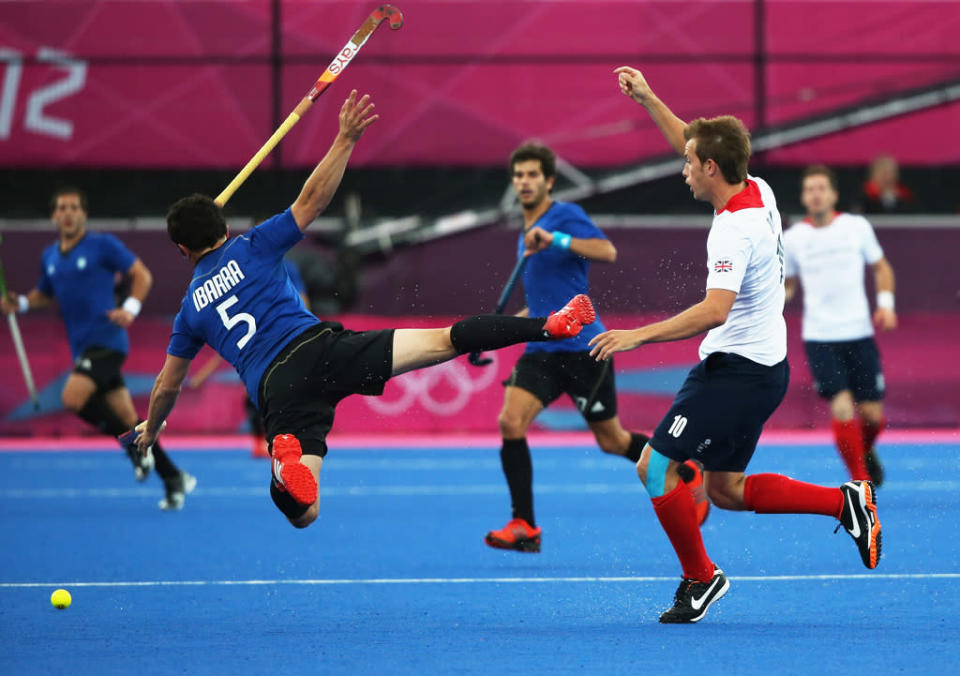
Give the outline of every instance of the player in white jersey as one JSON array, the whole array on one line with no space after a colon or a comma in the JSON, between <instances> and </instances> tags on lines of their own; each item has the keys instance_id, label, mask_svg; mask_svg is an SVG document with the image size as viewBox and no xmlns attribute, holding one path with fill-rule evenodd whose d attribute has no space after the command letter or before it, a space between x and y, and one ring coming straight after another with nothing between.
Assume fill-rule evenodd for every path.
<instances>
[{"instance_id":1,"label":"player in white jersey","mask_svg":"<svg viewBox=\"0 0 960 676\"><path fill-rule=\"evenodd\" d=\"M685 158L683 175L695 198L712 204L716 212L707 243L708 271L705 300L669 319L632 330L610 330L592 339L592 354L598 359L651 342L680 340L708 332L700 347L701 362L691 370L672 406L644 450L636 467L659 519L683 567L683 579L676 592L673 606L659 617L663 623L696 623L729 588L729 580L706 554L689 489L675 478L677 465L693 457L702 463L708 495L717 508L765 513L810 513L837 517L857 544L864 565L874 569L880 558L881 534L871 482L851 481L838 488L820 487L775 474L744 475L764 424L785 396L789 372L786 356L786 333L783 319L784 279L781 223L773 193L765 182L746 173L750 152L749 133L738 119L728 116L684 123L654 94L638 69L616 68L620 91L645 107L672 147Z\"/></svg>"},{"instance_id":2,"label":"player in white jersey","mask_svg":"<svg viewBox=\"0 0 960 676\"><path fill-rule=\"evenodd\" d=\"M894 271L886 259L869 222L862 216L840 213L835 210L838 194L835 174L827 166L815 165L805 169L802 181L801 200L807 212L806 218L789 229L784 236L787 301L795 294L799 279L804 291L803 340L818 394L830 402L833 432L838 450L853 479L871 479L877 486L883 482L883 468L874 449L875 440L885 426L883 403L885 386L864 283L864 265L873 269L878 303L872 319L880 329L890 330L896 327L897 319L894 307Z\"/></svg>"}]
</instances>

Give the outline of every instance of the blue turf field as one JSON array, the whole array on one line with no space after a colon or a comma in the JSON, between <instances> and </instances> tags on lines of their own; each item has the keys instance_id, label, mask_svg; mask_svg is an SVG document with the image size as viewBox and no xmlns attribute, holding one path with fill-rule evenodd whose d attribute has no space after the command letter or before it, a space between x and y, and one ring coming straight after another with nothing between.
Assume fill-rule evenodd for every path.
<instances>
[{"instance_id":1,"label":"blue turf field","mask_svg":"<svg viewBox=\"0 0 960 676\"><path fill-rule=\"evenodd\" d=\"M872 674L946 671L959 659L960 545L952 529L959 506L960 445L885 445L883 455L890 479L878 494L885 556L875 573L863 568L851 539L826 517L759 515L714 511L704 529L708 551L731 578L731 590L697 626L660 626L656 616L669 604L679 579L679 568L629 462L589 449L534 448L538 520L544 531L541 555L494 551L482 544L483 533L506 522L509 505L496 449L331 451L323 470L321 519L304 532L288 527L267 496L268 465L241 452L180 452L174 457L200 481L181 513L160 513L158 480L138 486L122 453L0 453L0 674L358 673L846 673L863 667ZM827 446L765 446L755 456L751 471L781 471L817 483L838 484L843 478L839 461ZM47 599L58 585L73 592L73 607L57 612Z\"/></svg>"}]
</instances>

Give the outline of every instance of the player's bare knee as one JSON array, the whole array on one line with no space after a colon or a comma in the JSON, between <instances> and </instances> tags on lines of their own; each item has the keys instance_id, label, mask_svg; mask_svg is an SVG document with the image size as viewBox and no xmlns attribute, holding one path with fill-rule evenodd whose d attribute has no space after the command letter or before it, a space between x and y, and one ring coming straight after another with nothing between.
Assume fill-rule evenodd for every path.
<instances>
[{"instance_id":1,"label":"player's bare knee","mask_svg":"<svg viewBox=\"0 0 960 676\"><path fill-rule=\"evenodd\" d=\"M881 402L862 402L857 405L857 412L864 421L872 425L880 425L884 418L883 406Z\"/></svg>"},{"instance_id":2,"label":"player's bare knee","mask_svg":"<svg viewBox=\"0 0 960 676\"><path fill-rule=\"evenodd\" d=\"M647 470L648 470L649 454L645 452L637 462L636 465L636 469L638 477L642 483L646 484Z\"/></svg>"},{"instance_id":3,"label":"player's bare knee","mask_svg":"<svg viewBox=\"0 0 960 676\"><path fill-rule=\"evenodd\" d=\"M502 410L498 418L498 423L500 431L502 437L508 439L519 439L525 435L527 426L522 415L517 412L509 410Z\"/></svg>"},{"instance_id":4,"label":"player's bare knee","mask_svg":"<svg viewBox=\"0 0 960 676\"><path fill-rule=\"evenodd\" d=\"M712 504L718 508L728 510L736 509L734 499L728 493L725 485L714 485L706 485L706 492Z\"/></svg>"},{"instance_id":5,"label":"player's bare knee","mask_svg":"<svg viewBox=\"0 0 960 676\"><path fill-rule=\"evenodd\" d=\"M845 422L853 419L855 411L855 405L852 394L849 390L844 390L834 396L831 400L830 404L831 414L834 419L841 422Z\"/></svg>"},{"instance_id":6,"label":"player's bare knee","mask_svg":"<svg viewBox=\"0 0 960 676\"><path fill-rule=\"evenodd\" d=\"M82 410L86 403L85 399L66 389L61 394L61 400L65 409L73 413L77 413Z\"/></svg>"}]
</instances>

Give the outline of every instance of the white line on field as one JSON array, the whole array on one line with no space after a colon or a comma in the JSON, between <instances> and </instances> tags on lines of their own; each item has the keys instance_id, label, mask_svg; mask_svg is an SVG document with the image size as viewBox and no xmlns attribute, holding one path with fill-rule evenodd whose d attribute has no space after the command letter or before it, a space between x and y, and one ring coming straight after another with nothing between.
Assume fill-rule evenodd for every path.
<instances>
[{"instance_id":1,"label":"white line on field","mask_svg":"<svg viewBox=\"0 0 960 676\"><path fill-rule=\"evenodd\" d=\"M434 584L439 585L466 584L618 583L647 583L676 582L676 576L612 576L608 577L525 577L461 578L385 578L329 579L221 580L171 580L92 582L75 581L41 582L12 582L0 583L0 589L63 587L83 588L104 587L169 587L297 585L301 586L394 585ZM960 573L864 573L860 574L834 574L743 576L730 577L732 582L762 582L848 581L871 580L960 580Z\"/></svg>"},{"instance_id":2,"label":"white line on field","mask_svg":"<svg viewBox=\"0 0 960 676\"><path fill-rule=\"evenodd\" d=\"M498 495L504 493L505 489L502 483L491 484L389 485L365 485L321 486L321 495L328 497L352 496L356 497L371 496L447 496ZM160 492L159 488L137 487L119 488L10 488L0 489L0 499L33 499L124 498L154 497ZM535 484L535 491L542 494L630 494L643 492L643 488L639 481L627 483L603 483L591 482L567 484ZM889 481L879 491L880 498L887 494L914 492L922 493L939 492L954 494L960 491L960 480L925 480L921 481ZM198 498L261 497L268 493L268 479L258 485L234 486L206 486L202 482L188 501Z\"/></svg>"}]
</instances>

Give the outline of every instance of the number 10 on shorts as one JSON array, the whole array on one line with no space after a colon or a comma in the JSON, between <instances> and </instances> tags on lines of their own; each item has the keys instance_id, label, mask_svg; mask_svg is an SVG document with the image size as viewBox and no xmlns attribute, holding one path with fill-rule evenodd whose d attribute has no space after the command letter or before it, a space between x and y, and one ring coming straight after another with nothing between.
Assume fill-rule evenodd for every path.
<instances>
[{"instance_id":1,"label":"number 10 on shorts","mask_svg":"<svg viewBox=\"0 0 960 676\"><path fill-rule=\"evenodd\" d=\"M679 438L683 432L687 424L687 418L680 415L676 415L668 431L674 438Z\"/></svg>"}]
</instances>

